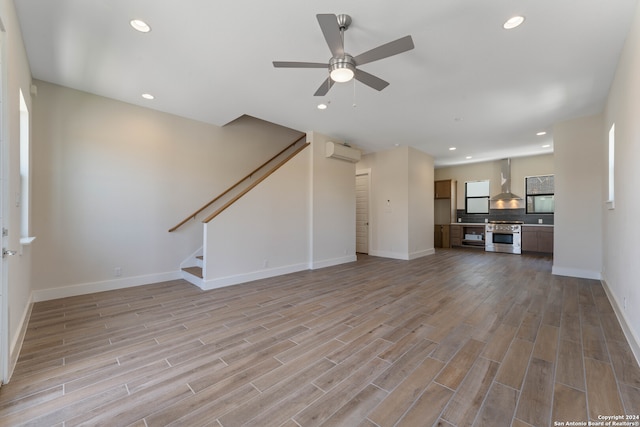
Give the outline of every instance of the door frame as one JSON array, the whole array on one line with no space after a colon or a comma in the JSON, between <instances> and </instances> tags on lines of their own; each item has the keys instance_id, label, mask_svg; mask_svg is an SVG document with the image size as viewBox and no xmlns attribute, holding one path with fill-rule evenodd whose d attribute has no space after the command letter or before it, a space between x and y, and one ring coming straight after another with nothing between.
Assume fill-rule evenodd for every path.
<instances>
[{"instance_id":1,"label":"door frame","mask_svg":"<svg viewBox=\"0 0 640 427\"><path fill-rule=\"evenodd\" d=\"M0 247L3 252L6 245L5 229L7 229L7 211L6 196L8 192L8 180L9 176L8 169L8 134L7 124L8 120L7 105L7 77L6 54L6 31L0 16L0 163L2 172L0 178ZM8 380L9 364L9 328L8 305L8 264L7 259L3 253L0 262L0 385Z\"/></svg>"},{"instance_id":2,"label":"door frame","mask_svg":"<svg viewBox=\"0 0 640 427\"><path fill-rule=\"evenodd\" d=\"M372 222L372 215L371 202L372 204L371 195L371 171L370 167L365 169L357 169L354 177L366 175L367 177L367 214L368 218L367 235L367 254L371 253L372 228L371 226ZM357 248L357 241L356 243L356 250Z\"/></svg>"}]
</instances>

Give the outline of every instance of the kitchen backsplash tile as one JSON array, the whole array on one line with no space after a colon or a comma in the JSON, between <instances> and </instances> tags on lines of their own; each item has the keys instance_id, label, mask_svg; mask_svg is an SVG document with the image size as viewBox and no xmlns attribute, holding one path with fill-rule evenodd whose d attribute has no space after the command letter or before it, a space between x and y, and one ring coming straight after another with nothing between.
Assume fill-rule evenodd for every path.
<instances>
[{"instance_id":1,"label":"kitchen backsplash tile","mask_svg":"<svg viewBox=\"0 0 640 427\"><path fill-rule=\"evenodd\" d=\"M526 214L524 208L519 209L490 209L489 214L466 214L464 209L459 209L456 211L458 222L467 223L484 223L486 218L489 221L522 221L526 224L540 224L539 220L541 219L543 224L554 225L554 214Z\"/></svg>"}]
</instances>

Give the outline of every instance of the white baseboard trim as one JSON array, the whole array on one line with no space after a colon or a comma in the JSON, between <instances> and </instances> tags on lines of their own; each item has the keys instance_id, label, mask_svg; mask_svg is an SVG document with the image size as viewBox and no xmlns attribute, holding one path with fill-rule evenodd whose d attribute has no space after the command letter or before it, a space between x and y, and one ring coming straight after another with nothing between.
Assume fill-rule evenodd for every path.
<instances>
[{"instance_id":1,"label":"white baseboard trim","mask_svg":"<svg viewBox=\"0 0 640 427\"><path fill-rule=\"evenodd\" d=\"M613 308L617 318L623 330L625 336L636 359L637 362L640 366L640 340L629 326L629 323L621 306L606 282L603 278L601 282L608 298Z\"/></svg>"},{"instance_id":2,"label":"white baseboard trim","mask_svg":"<svg viewBox=\"0 0 640 427\"><path fill-rule=\"evenodd\" d=\"M240 284L256 280L264 279L310 269L309 268L307 263L300 264L297 264L252 272L206 280L203 281L203 285L199 287L204 290L210 290L228 286Z\"/></svg>"},{"instance_id":3,"label":"white baseboard trim","mask_svg":"<svg viewBox=\"0 0 640 427\"><path fill-rule=\"evenodd\" d=\"M586 270L570 268L563 267L559 267L554 265L552 268L552 274L556 275L573 277L589 279L598 280L602 280L602 274L600 271Z\"/></svg>"},{"instance_id":4,"label":"white baseboard trim","mask_svg":"<svg viewBox=\"0 0 640 427\"><path fill-rule=\"evenodd\" d=\"M430 248L432 249L427 249L410 253L408 259L411 260L435 254L435 248Z\"/></svg>"},{"instance_id":5,"label":"white baseboard trim","mask_svg":"<svg viewBox=\"0 0 640 427\"><path fill-rule=\"evenodd\" d=\"M111 280L73 285L51 289L37 290L33 291L33 302L47 301L55 299L94 293L133 287L166 281L181 279L182 275L180 271L170 272L130 277L123 277L115 280Z\"/></svg>"},{"instance_id":6,"label":"white baseboard trim","mask_svg":"<svg viewBox=\"0 0 640 427\"><path fill-rule=\"evenodd\" d=\"M33 299L33 291L30 295L29 299L22 316L19 324L18 331L13 341L10 345L8 370L5 374L5 378L1 379L3 383L7 384L10 380L18 360L27 330L29 321L31 314L34 300Z\"/></svg>"},{"instance_id":7,"label":"white baseboard trim","mask_svg":"<svg viewBox=\"0 0 640 427\"><path fill-rule=\"evenodd\" d=\"M369 252L369 255L387 258L402 260L409 260L409 255L406 253L401 253L385 251L373 251L373 250Z\"/></svg>"},{"instance_id":8,"label":"white baseboard trim","mask_svg":"<svg viewBox=\"0 0 640 427\"><path fill-rule=\"evenodd\" d=\"M312 261L310 267L312 270L329 267L351 262L357 261L357 257L354 253L352 255L336 258L318 261Z\"/></svg>"}]
</instances>

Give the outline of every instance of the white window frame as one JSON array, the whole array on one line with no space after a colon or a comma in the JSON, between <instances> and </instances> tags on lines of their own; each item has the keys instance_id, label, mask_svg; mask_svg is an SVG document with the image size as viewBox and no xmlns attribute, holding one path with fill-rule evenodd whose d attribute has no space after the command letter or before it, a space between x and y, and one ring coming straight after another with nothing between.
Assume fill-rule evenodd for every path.
<instances>
[{"instance_id":1,"label":"white window frame","mask_svg":"<svg viewBox=\"0 0 640 427\"><path fill-rule=\"evenodd\" d=\"M608 198L606 202L607 208L611 210L615 208L615 123L613 123L609 131L608 142Z\"/></svg>"}]
</instances>

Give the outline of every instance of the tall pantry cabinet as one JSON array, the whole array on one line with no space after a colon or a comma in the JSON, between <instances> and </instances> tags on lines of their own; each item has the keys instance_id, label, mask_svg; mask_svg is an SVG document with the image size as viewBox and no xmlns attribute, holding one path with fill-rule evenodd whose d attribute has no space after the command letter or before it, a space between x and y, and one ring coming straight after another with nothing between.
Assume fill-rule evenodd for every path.
<instances>
[{"instance_id":1,"label":"tall pantry cabinet","mask_svg":"<svg viewBox=\"0 0 640 427\"><path fill-rule=\"evenodd\" d=\"M447 248L451 247L450 229L450 223L455 222L456 212L456 180L440 180L434 182L434 244L434 248Z\"/></svg>"}]
</instances>

